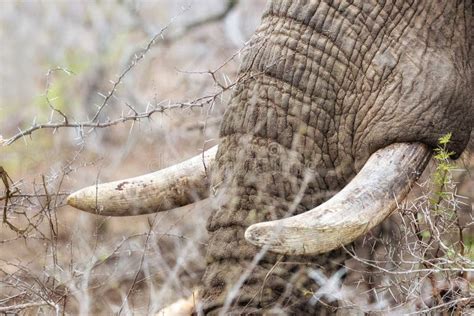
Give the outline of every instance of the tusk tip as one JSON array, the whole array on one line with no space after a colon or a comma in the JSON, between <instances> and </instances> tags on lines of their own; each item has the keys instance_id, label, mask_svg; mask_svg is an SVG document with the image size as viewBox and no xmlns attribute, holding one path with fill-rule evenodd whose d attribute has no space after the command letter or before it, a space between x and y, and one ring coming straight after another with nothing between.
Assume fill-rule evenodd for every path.
<instances>
[{"instance_id":1,"label":"tusk tip","mask_svg":"<svg viewBox=\"0 0 474 316\"><path fill-rule=\"evenodd\" d=\"M67 205L74 207L76 207L77 203L77 199L75 194L73 193L69 195L66 200Z\"/></svg>"},{"instance_id":2,"label":"tusk tip","mask_svg":"<svg viewBox=\"0 0 474 316\"><path fill-rule=\"evenodd\" d=\"M306 253L304 238L301 238L312 231L301 227L285 226L279 225L274 222L263 222L261 223L254 224L247 228L244 235L247 241L258 247L266 249L271 252L286 255L305 255Z\"/></svg>"},{"instance_id":3,"label":"tusk tip","mask_svg":"<svg viewBox=\"0 0 474 316\"><path fill-rule=\"evenodd\" d=\"M246 240L253 244L258 246L260 244L259 241L259 236L261 236L261 229L259 229L258 225L251 225L251 226L247 228L244 234Z\"/></svg>"},{"instance_id":4,"label":"tusk tip","mask_svg":"<svg viewBox=\"0 0 474 316\"><path fill-rule=\"evenodd\" d=\"M88 207L87 209L86 205L80 195L80 194L78 193L82 191L76 191L68 196L66 199L66 204L80 210L87 211Z\"/></svg>"},{"instance_id":5,"label":"tusk tip","mask_svg":"<svg viewBox=\"0 0 474 316\"><path fill-rule=\"evenodd\" d=\"M282 234L275 234L274 229L276 228L268 223L264 222L262 223L254 224L247 228L244 235L246 240L256 246L263 247L269 247L269 250L273 250L281 247L284 242L282 239Z\"/></svg>"}]
</instances>

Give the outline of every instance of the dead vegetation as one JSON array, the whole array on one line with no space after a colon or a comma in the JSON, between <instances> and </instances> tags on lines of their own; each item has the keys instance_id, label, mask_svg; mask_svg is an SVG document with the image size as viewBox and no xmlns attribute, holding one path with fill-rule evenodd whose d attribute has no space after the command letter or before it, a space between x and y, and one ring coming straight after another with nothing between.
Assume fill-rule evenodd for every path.
<instances>
[{"instance_id":1,"label":"dead vegetation","mask_svg":"<svg viewBox=\"0 0 474 316\"><path fill-rule=\"evenodd\" d=\"M0 203L2 207L2 224L0 234L0 313L41 314L151 314L179 298L191 295L203 272L208 208L201 203L174 212L130 218L99 217L69 209L64 202L70 191L88 185L160 169L191 156L215 143L219 121L233 85L239 62L239 49L257 23L263 1L214 1L196 12L195 4L162 1L155 5L126 1L120 6L111 8L108 4L77 7L17 4L5 5L0 22L4 26L0 40L19 56L10 59L20 63L29 56L21 52L27 44L38 56L34 63L23 66L10 65L10 76L2 76L0 148ZM474 244L472 203L474 160L468 151L454 169L449 167L440 184L430 175L438 165L450 164L446 158L434 163L407 202L400 202L400 211L383 224L392 226L393 236L379 235L377 228L358 242L365 251L356 252L347 248L354 258L341 273L327 280L314 268L314 280L322 285L319 293L308 293L316 300L340 300L349 311L384 313L436 313L455 314L468 313L472 307ZM39 11L51 17L51 25L39 23L37 39L13 31L12 17L29 33ZM50 30L68 19L72 21L63 25L61 42L47 37ZM342 282L345 271L358 272ZM61 51L59 58L51 51ZM74 50L80 44L86 47Z\"/></svg>"}]
</instances>

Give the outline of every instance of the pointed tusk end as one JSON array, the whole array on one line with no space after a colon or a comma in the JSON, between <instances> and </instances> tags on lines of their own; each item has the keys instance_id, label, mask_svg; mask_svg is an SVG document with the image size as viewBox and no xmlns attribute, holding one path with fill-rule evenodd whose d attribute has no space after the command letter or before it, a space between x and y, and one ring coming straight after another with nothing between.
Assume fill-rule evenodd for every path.
<instances>
[{"instance_id":1,"label":"pointed tusk end","mask_svg":"<svg viewBox=\"0 0 474 316\"><path fill-rule=\"evenodd\" d=\"M66 200L67 205L77 208L77 201L76 197L74 193L73 193L69 195Z\"/></svg>"},{"instance_id":2,"label":"pointed tusk end","mask_svg":"<svg viewBox=\"0 0 474 316\"><path fill-rule=\"evenodd\" d=\"M265 235L266 231L259 226L258 224L254 224L247 228L244 235L246 240L253 244L257 246L261 246L263 245L260 239L262 235Z\"/></svg>"},{"instance_id":3,"label":"pointed tusk end","mask_svg":"<svg viewBox=\"0 0 474 316\"><path fill-rule=\"evenodd\" d=\"M91 209L88 197L86 193L85 188L75 192L71 193L66 199L66 201L67 205L71 206L77 209L88 212L95 213L93 209L91 211Z\"/></svg>"},{"instance_id":4,"label":"pointed tusk end","mask_svg":"<svg viewBox=\"0 0 474 316\"><path fill-rule=\"evenodd\" d=\"M244 234L245 239L249 242L255 246L260 247L264 247L269 250L272 251L274 247L278 244L277 238L278 238L276 234L272 234L270 227L266 227L265 223L259 223L251 225L247 228Z\"/></svg>"},{"instance_id":5,"label":"pointed tusk end","mask_svg":"<svg viewBox=\"0 0 474 316\"><path fill-rule=\"evenodd\" d=\"M67 205L71 206L78 209L83 210L83 209L81 206L80 199L78 198L78 194L76 194L80 191L76 191L68 196L66 200Z\"/></svg>"},{"instance_id":6,"label":"pointed tusk end","mask_svg":"<svg viewBox=\"0 0 474 316\"><path fill-rule=\"evenodd\" d=\"M282 254L297 254L304 251L304 246L300 249L296 250L296 248L288 247L287 243L292 243L293 239L291 236L295 236L300 234L307 229L298 227L280 226L274 222L263 222L261 223L253 224L247 228L244 235L246 240L256 246L261 247L265 247L270 251Z\"/></svg>"}]
</instances>

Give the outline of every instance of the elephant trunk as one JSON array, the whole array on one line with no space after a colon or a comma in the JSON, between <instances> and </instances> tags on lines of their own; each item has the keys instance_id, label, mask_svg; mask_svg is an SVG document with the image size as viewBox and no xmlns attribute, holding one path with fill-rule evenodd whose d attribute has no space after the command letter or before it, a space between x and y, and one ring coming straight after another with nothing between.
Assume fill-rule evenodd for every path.
<instances>
[{"instance_id":1,"label":"elephant trunk","mask_svg":"<svg viewBox=\"0 0 474 316\"><path fill-rule=\"evenodd\" d=\"M210 236L207 251L207 267L199 293L203 311L210 314L226 313L245 314L266 311L276 312L288 309L304 313L314 313L321 309L321 305L309 305L305 293L315 292L318 288L314 281L308 275L309 268L319 266L329 275L337 271L342 265L346 257L342 250L338 250L318 256L288 256L271 253L248 242L244 237L246 228L255 223L286 217L290 214L300 214L323 202L344 185L343 179L326 184L321 174L327 168L326 173L337 175L332 166L318 166L319 174L311 173L305 165L297 151L286 148L271 140L250 136L230 135L223 138L218 152L212 182L217 194L212 198L214 210L208 221L208 229Z\"/></svg>"},{"instance_id":2,"label":"elephant trunk","mask_svg":"<svg viewBox=\"0 0 474 316\"><path fill-rule=\"evenodd\" d=\"M279 219L305 212L326 201L336 192L342 189L356 173L354 157L351 152L353 116L342 117L343 95L353 89L358 64L348 59L356 42L354 37L343 43L337 39L338 35L350 34L349 23L329 4L306 1L271 1L259 28L250 43L250 48L241 65L242 84L237 85L221 126L221 141L213 171L212 185L216 192L213 198L214 209L207 226L210 236L207 252L207 267L200 292L203 312L212 314L275 312L288 312L314 314L325 307L308 304L307 293L317 292L318 286L309 276L309 268L320 267L326 275L334 274L343 264L347 256L340 249L318 256L292 256L270 253L251 244L245 238L245 230L253 224ZM358 50L367 49L362 45Z\"/></svg>"}]
</instances>

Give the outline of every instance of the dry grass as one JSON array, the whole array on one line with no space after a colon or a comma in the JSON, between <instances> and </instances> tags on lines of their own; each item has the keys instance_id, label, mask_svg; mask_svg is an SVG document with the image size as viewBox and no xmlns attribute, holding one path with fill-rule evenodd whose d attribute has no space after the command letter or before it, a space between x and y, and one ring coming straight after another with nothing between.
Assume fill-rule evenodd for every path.
<instances>
[{"instance_id":1,"label":"dry grass","mask_svg":"<svg viewBox=\"0 0 474 316\"><path fill-rule=\"evenodd\" d=\"M219 122L228 97L227 88L235 78L240 56L236 54L257 24L264 1L242 1L222 19L211 20L225 11L224 1L217 0L189 7L186 2L168 0L156 2L125 1L121 4L103 3L0 3L0 55L4 65L0 74L0 140L7 141L12 136L38 124L77 125L69 128L40 128L6 146L0 147L0 164L12 197L6 202L6 184L0 193L10 226L2 224L0 234L0 312L19 312L23 314L150 314L181 297L188 296L199 281L205 265L203 256L207 240L205 224L208 214L207 205L200 204L161 214L128 218L104 218L80 212L63 205L68 192L88 185L150 172L183 160L215 142ZM405 211L390 218L401 231L391 240L380 238L375 232L360 241L366 250L376 239L381 246L374 252L358 253L348 265L348 269L363 269L365 272L337 287L349 308L386 311L396 305L399 311L428 310L444 302L424 300L426 271L415 273L411 260L422 265L429 246L400 254L417 235L406 222L414 212ZM469 197L459 208L463 223L472 223L474 156L467 153L462 160L469 171L456 174L458 194ZM472 261L473 229L471 225L464 232L467 243L464 256ZM444 272L436 271L436 284L451 286L457 270L450 269L448 278L442 278ZM106 128L81 127L77 122L112 125ZM429 193L425 190L411 193L413 200ZM406 209L424 208L416 201ZM404 255L405 265L392 266ZM150 117L138 119L139 115L151 113ZM169 109L170 103L180 109ZM203 24L194 22L210 20Z\"/></svg>"}]
</instances>

